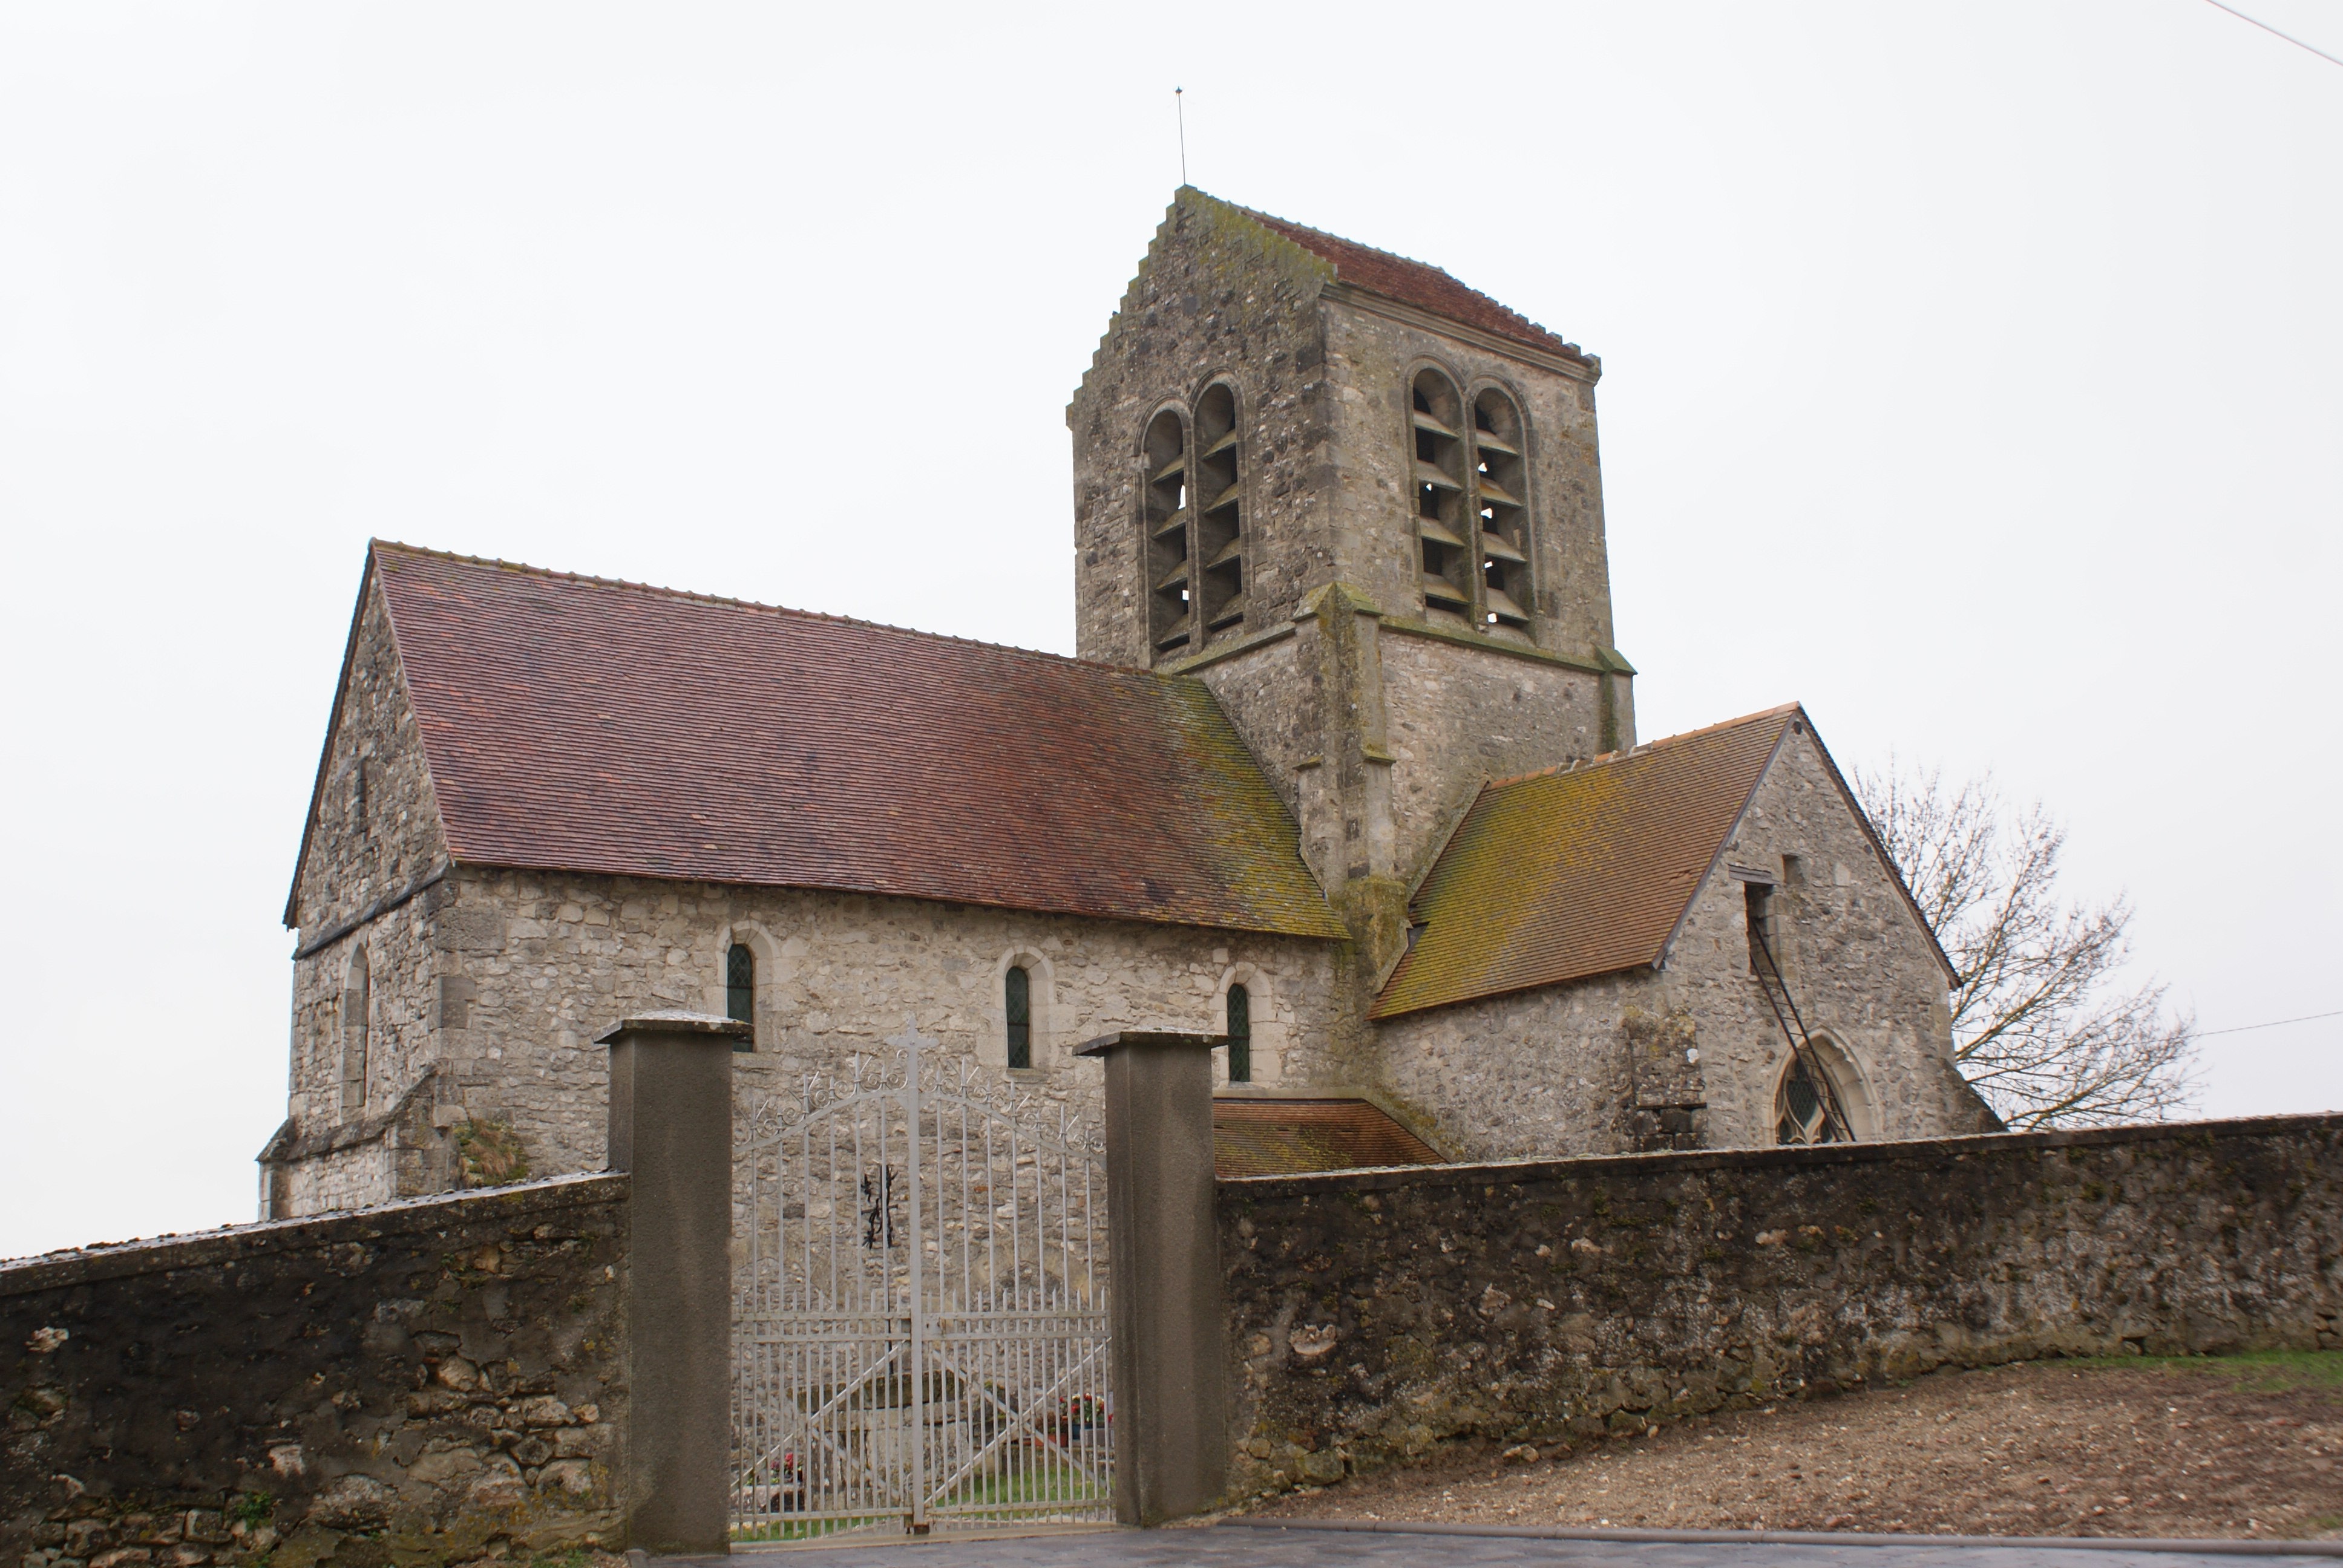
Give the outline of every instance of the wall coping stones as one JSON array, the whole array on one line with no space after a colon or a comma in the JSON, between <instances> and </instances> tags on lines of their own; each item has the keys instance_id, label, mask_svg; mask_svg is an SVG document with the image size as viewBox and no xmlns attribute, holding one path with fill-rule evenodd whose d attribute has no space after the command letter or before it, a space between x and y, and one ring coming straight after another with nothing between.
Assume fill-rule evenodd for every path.
<instances>
[{"instance_id":1,"label":"wall coping stones","mask_svg":"<svg viewBox=\"0 0 2343 1568\"><path fill-rule=\"evenodd\" d=\"M592 1038L595 1044L610 1044L628 1033L705 1034L749 1039L753 1033L753 1026L745 1021L685 1009L656 1010L623 1019Z\"/></svg>"},{"instance_id":2,"label":"wall coping stones","mask_svg":"<svg viewBox=\"0 0 2343 1568\"><path fill-rule=\"evenodd\" d=\"M195 1233L134 1240L0 1261L0 1296L20 1295L126 1276L206 1266L270 1252L318 1248L432 1230L494 1209L511 1218L617 1203L626 1197L629 1179L625 1173L600 1172L557 1177L501 1187L408 1200L377 1208L300 1219L261 1221Z\"/></svg>"},{"instance_id":3,"label":"wall coping stones","mask_svg":"<svg viewBox=\"0 0 2343 1568\"><path fill-rule=\"evenodd\" d=\"M1268 1198L1346 1191L1524 1183L1670 1169L1683 1171L1793 1169L1912 1161L1961 1161L1972 1155L2012 1155L2082 1147L2207 1141L2323 1131L2343 1135L2343 1112L2200 1121L2027 1133L1991 1133L1949 1138L1754 1149L1649 1152L1554 1160L1519 1160L1472 1164L1376 1168L1312 1174L1230 1178L1219 1184L1237 1195Z\"/></svg>"}]
</instances>

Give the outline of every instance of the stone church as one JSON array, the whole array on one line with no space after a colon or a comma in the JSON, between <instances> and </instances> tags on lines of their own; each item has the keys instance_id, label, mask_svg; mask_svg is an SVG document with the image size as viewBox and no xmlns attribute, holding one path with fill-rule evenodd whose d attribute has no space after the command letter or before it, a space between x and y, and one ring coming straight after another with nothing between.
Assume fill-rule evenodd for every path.
<instances>
[{"instance_id":1,"label":"stone church","mask_svg":"<svg viewBox=\"0 0 2343 1568\"><path fill-rule=\"evenodd\" d=\"M285 919L296 930L288 1117L261 1155L264 1214L297 1215L503 1179L601 1168L606 1064L594 1036L621 1016L669 1007L732 1014L754 1025L737 1063L743 1088L774 1091L911 1027L994 1072L1075 1101L1099 1092L1081 1041L1120 1028L1224 1032L1219 1105L1241 1170L1967 1133L1994 1124L1951 1062L1947 962L1805 711L1793 704L1654 742L1636 739L1632 668L1614 645L1591 356L1437 269L1181 189L1071 400L1076 658L379 542L369 548Z\"/></svg>"}]
</instances>

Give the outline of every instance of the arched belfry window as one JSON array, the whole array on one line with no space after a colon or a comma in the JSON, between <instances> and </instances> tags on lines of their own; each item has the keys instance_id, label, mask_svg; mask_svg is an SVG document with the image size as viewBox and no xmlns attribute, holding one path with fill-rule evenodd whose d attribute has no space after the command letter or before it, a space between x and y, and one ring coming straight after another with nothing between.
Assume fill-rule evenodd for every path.
<instances>
[{"instance_id":1,"label":"arched belfry window","mask_svg":"<svg viewBox=\"0 0 2343 1568\"><path fill-rule=\"evenodd\" d=\"M1427 608L1469 616L1473 608L1473 558L1465 504L1462 403L1453 384L1436 370L1426 369L1416 375L1411 391L1412 487L1420 553L1420 579Z\"/></svg>"},{"instance_id":2,"label":"arched belfry window","mask_svg":"<svg viewBox=\"0 0 2343 1568\"><path fill-rule=\"evenodd\" d=\"M1216 383L1199 399L1194 424L1196 453L1195 476L1197 519L1195 558L1202 565L1200 611L1204 638L1242 624L1245 615L1243 547L1236 402L1231 387Z\"/></svg>"},{"instance_id":3,"label":"arched belfry window","mask_svg":"<svg viewBox=\"0 0 2343 1568\"><path fill-rule=\"evenodd\" d=\"M1176 410L1164 410L1150 423L1144 443L1143 518L1151 646L1155 657L1173 656L1190 649L1195 638L1192 577L1189 444L1185 421Z\"/></svg>"},{"instance_id":4,"label":"arched belfry window","mask_svg":"<svg viewBox=\"0 0 2343 1568\"><path fill-rule=\"evenodd\" d=\"M729 947L726 960L726 1015L734 1020L754 1024L757 979L755 953L748 944L736 942ZM753 1050L753 1035L749 1040L735 1040L735 1050Z\"/></svg>"},{"instance_id":5,"label":"arched belfry window","mask_svg":"<svg viewBox=\"0 0 2343 1568\"><path fill-rule=\"evenodd\" d=\"M1229 987L1226 996L1226 1031L1229 1042L1228 1077L1230 1083L1247 1083L1252 1080L1251 1045L1252 1036L1249 991L1245 986L1239 984Z\"/></svg>"},{"instance_id":6,"label":"arched belfry window","mask_svg":"<svg viewBox=\"0 0 2343 1568\"><path fill-rule=\"evenodd\" d=\"M1484 631L1530 632L1533 598L1523 423L1518 407L1507 394L1492 387L1476 394L1468 405L1444 373L1428 367L1417 373L1411 386L1412 484L1420 559L1420 581L1427 613L1459 618Z\"/></svg>"},{"instance_id":7,"label":"arched belfry window","mask_svg":"<svg viewBox=\"0 0 2343 1568\"><path fill-rule=\"evenodd\" d=\"M1023 966L1013 966L1007 970L1004 980L1004 997L1007 1040L1006 1062L1010 1069L1029 1069L1032 1066L1031 975Z\"/></svg>"},{"instance_id":8,"label":"arched belfry window","mask_svg":"<svg viewBox=\"0 0 2343 1568\"><path fill-rule=\"evenodd\" d=\"M1197 399L1192 412L1169 407L1152 417L1142 445L1142 518L1150 651L1158 661L1194 652L1213 638L1242 628L1248 615L1240 414L1235 390L1226 383L1214 383Z\"/></svg>"},{"instance_id":9,"label":"arched belfry window","mask_svg":"<svg viewBox=\"0 0 2343 1568\"><path fill-rule=\"evenodd\" d=\"M1472 476L1483 597L1479 610L1483 626L1529 630L1531 604L1530 552L1522 419L1513 399L1493 387L1475 396L1471 439L1473 457Z\"/></svg>"}]
</instances>

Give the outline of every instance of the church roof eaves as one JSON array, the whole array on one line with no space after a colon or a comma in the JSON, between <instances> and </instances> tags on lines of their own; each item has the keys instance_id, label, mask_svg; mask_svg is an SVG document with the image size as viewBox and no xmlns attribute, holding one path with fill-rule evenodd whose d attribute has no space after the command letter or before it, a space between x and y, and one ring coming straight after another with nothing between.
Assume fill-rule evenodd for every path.
<instances>
[{"instance_id":1,"label":"church roof eaves","mask_svg":"<svg viewBox=\"0 0 2343 1568\"><path fill-rule=\"evenodd\" d=\"M451 853L458 863L898 896L1019 910L1334 939L1346 935L1301 859L1292 818L1202 682L853 619L377 542L368 559L390 615Z\"/></svg>"}]
</instances>

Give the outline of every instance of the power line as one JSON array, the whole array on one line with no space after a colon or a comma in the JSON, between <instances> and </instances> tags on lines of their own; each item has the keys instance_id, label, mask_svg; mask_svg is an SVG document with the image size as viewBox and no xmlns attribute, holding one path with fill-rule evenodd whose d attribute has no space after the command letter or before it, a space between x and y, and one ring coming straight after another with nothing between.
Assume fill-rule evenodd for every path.
<instances>
[{"instance_id":1,"label":"power line","mask_svg":"<svg viewBox=\"0 0 2343 1568\"><path fill-rule=\"evenodd\" d=\"M2343 1010L2246 1026L2237 1026L2217 1030L2197 1031L2192 1038L2199 1039L2237 1032L2245 1032L2290 1024L2343 1016Z\"/></svg>"},{"instance_id":2,"label":"power line","mask_svg":"<svg viewBox=\"0 0 2343 1568\"><path fill-rule=\"evenodd\" d=\"M2343 59L2330 54L2218 0L2206 0L2208 4L2324 59L2343 66Z\"/></svg>"}]
</instances>

